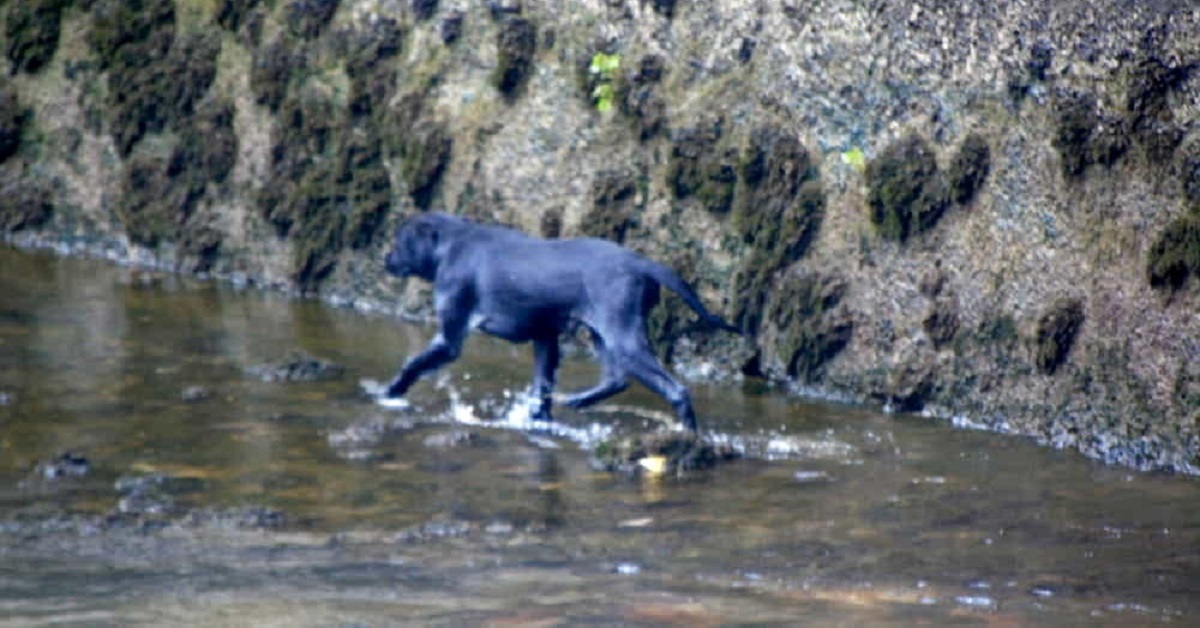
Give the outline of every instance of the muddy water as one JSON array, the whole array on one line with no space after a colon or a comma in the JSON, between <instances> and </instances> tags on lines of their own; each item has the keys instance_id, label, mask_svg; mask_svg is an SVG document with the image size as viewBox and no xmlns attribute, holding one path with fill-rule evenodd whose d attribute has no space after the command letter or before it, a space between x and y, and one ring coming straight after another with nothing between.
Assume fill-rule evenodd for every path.
<instances>
[{"instance_id":1,"label":"muddy water","mask_svg":"<svg viewBox=\"0 0 1200 628\"><path fill-rule=\"evenodd\" d=\"M815 625L1200 623L1200 483L1182 479L1131 474L1015 439L841 406L806 403L748 386L693 388L705 431L742 449L748 458L710 472L669 479L619 477L592 470L586 451L606 430L638 430L664 407L640 389L593 413L559 413L565 428L549 433L522 429L509 407L529 368L528 349L477 338L446 377L417 386L410 409L381 408L362 394L361 379L387 377L430 330L388 319L168 276L0 249L0 623L293 625L492 624L510 625L803 623ZM266 381L252 368L302 351L342 367L318 381ZM587 385L597 374L585 358L572 358L561 375L564 389Z\"/></svg>"}]
</instances>

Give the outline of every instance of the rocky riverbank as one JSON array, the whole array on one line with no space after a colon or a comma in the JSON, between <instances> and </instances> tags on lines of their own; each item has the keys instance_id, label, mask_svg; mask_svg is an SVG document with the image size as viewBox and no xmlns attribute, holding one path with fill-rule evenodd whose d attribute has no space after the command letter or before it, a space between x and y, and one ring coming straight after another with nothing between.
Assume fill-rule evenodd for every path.
<instances>
[{"instance_id":1,"label":"rocky riverbank","mask_svg":"<svg viewBox=\"0 0 1200 628\"><path fill-rule=\"evenodd\" d=\"M379 262L390 228L406 215L436 207L549 235L610 237L672 264L697 284L714 308L755 333L752 344L691 329L684 307L669 297L653 319L662 352L691 377L765 377L804 392L868 401L1013 433L1135 468L1200 472L1200 156L1200 14L1184 0L952 3L937 0L800 2L624 0L455 2L427 0L0 0L6 80L0 90L0 225L11 242L220 276L408 316L424 314L423 288L386 280Z\"/></svg>"}]
</instances>

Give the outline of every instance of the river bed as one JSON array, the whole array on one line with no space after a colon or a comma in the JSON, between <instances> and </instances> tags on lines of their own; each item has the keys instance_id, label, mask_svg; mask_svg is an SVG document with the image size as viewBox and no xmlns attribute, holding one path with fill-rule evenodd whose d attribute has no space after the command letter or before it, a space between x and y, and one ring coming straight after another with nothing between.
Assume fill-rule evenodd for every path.
<instances>
[{"instance_id":1,"label":"river bed","mask_svg":"<svg viewBox=\"0 0 1200 628\"><path fill-rule=\"evenodd\" d=\"M680 477L633 477L596 470L588 451L611 432L651 429L666 404L640 387L591 412L558 411L561 429L527 430L510 409L530 374L529 348L474 336L458 364L413 389L410 409L381 408L362 391L364 380L384 380L430 337L427 327L283 296L93 261L0 249L0 623L7 625L688 625L784 623L815 625L1040 625L1200 623L1200 484L1185 478L1134 473L1012 437L959 429L929 419L790 398L757 383L691 386L704 433L743 452L744 459ZM288 382L264 374L262 367L300 353L334 366ZM582 355L564 360L559 389L590 386L598 369Z\"/></svg>"}]
</instances>

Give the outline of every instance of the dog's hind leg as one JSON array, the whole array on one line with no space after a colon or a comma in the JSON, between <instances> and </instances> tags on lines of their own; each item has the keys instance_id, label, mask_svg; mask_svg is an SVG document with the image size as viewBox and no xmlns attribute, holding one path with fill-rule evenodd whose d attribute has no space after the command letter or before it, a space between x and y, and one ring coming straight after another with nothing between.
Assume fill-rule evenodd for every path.
<instances>
[{"instance_id":1,"label":"dog's hind leg","mask_svg":"<svg viewBox=\"0 0 1200 628\"><path fill-rule=\"evenodd\" d=\"M562 404L575 408L585 408L620 393L628 387L628 383L625 371L618 359L606 345L600 335L593 331L594 346L602 364L603 371L601 382L592 388L565 395L561 400Z\"/></svg>"},{"instance_id":2,"label":"dog's hind leg","mask_svg":"<svg viewBox=\"0 0 1200 628\"><path fill-rule=\"evenodd\" d=\"M551 396L555 385L556 373L560 358L560 350L557 335L547 338L541 338L533 340L534 356L534 372L530 392L534 405L530 415L534 420L548 421L553 420L550 410L551 406Z\"/></svg>"},{"instance_id":3,"label":"dog's hind leg","mask_svg":"<svg viewBox=\"0 0 1200 628\"><path fill-rule=\"evenodd\" d=\"M640 349L626 357L630 375L670 403L684 428L695 433L698 428L688 389L669 374L655 357L648 347L643 345Z\"/></svg>"}]
</instances>

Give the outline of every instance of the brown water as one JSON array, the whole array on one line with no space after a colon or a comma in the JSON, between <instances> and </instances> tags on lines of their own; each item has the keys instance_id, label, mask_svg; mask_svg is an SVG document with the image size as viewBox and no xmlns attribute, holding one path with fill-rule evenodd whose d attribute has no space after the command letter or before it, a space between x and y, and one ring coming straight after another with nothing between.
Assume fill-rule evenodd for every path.
<instances>
[{"instance_id":1,"label":"brown water","mask_svg":"<svg viewBox=\"0 0 1200 628\"><path fill-rule=\"evenodd\" d=\"M1135 474L1005 436L954 429L928 420L792 399L751 386L693 386L703 428L746 451L747 459L681 479L632 479L594 471L585 450L607 428L635 429L663 403L642 390L628 392L606 411L559 414L564 430L532 433L505 417L507 394L526 384L529 349L476 337L446 377L414 388L412 410L381 409L361 393L360 379L386 379L430 330L389 319L169 276L0 249L0 624L439 625L677 624L797 623L814 625L961 624L967 625L1200 624L1200 485L1193 480ZM340 376L321 382L265 382L245 370L300 349L344 367ZM50 479L37 466L67 451L88 459L85 475ZM138 506L127 484L145 477L166 478L168 500ZM585 386L597 376L587 359L571 358L564 367L562 388ZM501 419L496 427L463 424L469 416ZM208 394L186 401L185 389L199 386Z\"/></svg>"}]
</instances>

